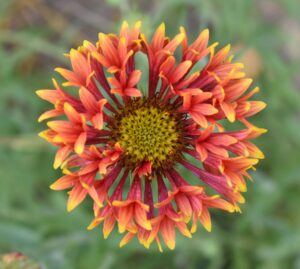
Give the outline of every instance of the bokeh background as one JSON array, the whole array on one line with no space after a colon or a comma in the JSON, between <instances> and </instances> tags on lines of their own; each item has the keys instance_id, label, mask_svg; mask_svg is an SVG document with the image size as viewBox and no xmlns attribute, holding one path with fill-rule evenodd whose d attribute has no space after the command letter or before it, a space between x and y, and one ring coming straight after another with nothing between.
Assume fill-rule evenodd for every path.
<instances>
[{"instance_id":1,"label":"bokeh background","mask_svg":"<svg viewBox=\"0 0 300 269\"><path fill-rule=\"evenodd\" d=\"M196 268L271 269L300 268L300 91L300 2L296 0L190 0L186 1L169 0L0 0L0 7L0 254L18 251L36 260L45 269L91 269L127 268L148 269L165 268L192 269ZM163 254L159 253L155 246L146 251L134 241L121 250L118 246L120 238L116 231L107 241L103 239L99 228L92 231L85 230L92 218L91 205L82 205L69 215L65 208L67 193L50 191L49 186L60 174L51 168L55 150L36 135L44 128L43 124L37 124L37 116L49 106L35 95L35 89L51 87L51 77L59 78L52 69L57 66L64 66L67 62L62 54L79 45L85 39L96 41L98 32L116 32L124 19L132 22L140 18L143 22L143 31L151 35L156 27L164 20L169 35L174 35L183 24L190 36L194 38L201 29L208 27L213 41L219 41L221 46L231 43L237 59L245 63L248 75L255 78L255 85L262 87L258 97L267 103L268 107L254 119L256 124L269 130L267 134L257 140L257 144L262 148L266 156L254 173L255 184L249 183L249 189L246 195L247 203L242 206L243 214L228 214L221 212L213 212L213 230L210 234L200 229L191 240L178 236L176 251L165 250Z\"/></svg>"}]
</instances>

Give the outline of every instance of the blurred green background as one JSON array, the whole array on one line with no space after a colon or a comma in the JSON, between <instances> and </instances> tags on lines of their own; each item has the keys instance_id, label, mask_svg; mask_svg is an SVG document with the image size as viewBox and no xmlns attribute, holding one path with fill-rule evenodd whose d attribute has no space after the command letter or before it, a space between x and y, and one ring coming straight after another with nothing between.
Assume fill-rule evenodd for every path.
<instances>
[{"instance_id":1,"label":"blurred green background","mask_svg":"<svg viewBox=\"0 0 300 269\"><path fill-rule=\"evenodd\" d=\"M182 269L207 268L265 269L300 268L300 123L300 5L298 0L190 0L186 1L172 0L139 1L131 0L0 0L0 182L0 254L19 251L35 260L48 269L84 269L135 268L139 269L174 268ZM221 212L213 212L213 231L208 233L200 229L191 240L178 236L176 251L165 251L159 254L156 247L146 250L135 242L130 243L127 247L120 249L118 243L121 237L115 232L107 241L103 239L99 227L92 231L85 230L92 218L91 205L83 205L69 215L65 208L67 193L50 191L49 186L60 174L52 169L55 148L38 138L36 134L44 128L43 124L37 124L37 116L49 106L35 95L35 89L51 87L51 76L59 77L53 71L53 67L65 65L66 61L62 54L79 45L85 39L96 41L98 31L108 32L117 31L123 19L132 22L140 18L143 22L143 31L150 34L164 20L169 35L176 34L179 26L184 25L189 36L194 38L201 29L209 27L212 41L219 41L221 45L232 44L236 57L246 64L246 72L255 79L255 84L262 88L257 98L267 101L268 107L254 119L258 126L268 128L269 132L256 142L267 155L254 174L255 184L249 183L249 189L246 194L247 202L242 208L243 214L228 214Z\"/></svg>"}]
</instances>

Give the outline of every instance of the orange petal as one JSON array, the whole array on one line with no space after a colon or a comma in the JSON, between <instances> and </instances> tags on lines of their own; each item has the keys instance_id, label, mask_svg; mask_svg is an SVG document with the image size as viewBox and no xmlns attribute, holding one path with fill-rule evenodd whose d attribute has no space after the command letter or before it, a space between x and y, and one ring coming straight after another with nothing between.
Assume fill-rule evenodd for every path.
<instances>
[{"instance_id":1,"label":"orange petal","mask_svg":"<svg viewBox=\"0 0 300 269\"><path fill-rule=\"evenodd\" d=\"M236 110L237 115L238 114L242 114L243 117L249 117L256 114L262 110L266 107L266 103L265 103L261 101L250 101L246 102L243 102L240 106L239 104Z\"/></svg>"},{"instance_id":2,"label":"orange petal","mask_svg":"<svg viewBox=\"0 0 300 269\"><path fill-rule=\"evenodd\" d=\"M204 227L208 232L211 232L211 220L209 212L206 207L203 207L201 214L199 218L200 221Z\"/></svg>"},{"instance_id":3,"label":"orange petal","mask_svg":"<svg viewBox=\"0 0 300 269\"><path fill-rule=\"evenodd\" d=\"M184 111L188 111L189 110L191 106L192 96L190 93L184 93L184 95L181 91L181 94L183 94L183 103L182 108Z\"/></svg>"},{"instance_id":4,"label":"orange petal","mask_svg":"<svg viewBox=\"0 0 300 269\"><path fill-rule=\"evenodd\" d=\"M64 104L64 111L66 115L69 119L71 122L76 123L81 123L82 121L80 114L68 103L66 101Z\"/></svg>"},{"instance_id":5,"label":"orange petal","mask_svg":"<svg viewBox=\"0 0 300 269\"><path fill-rule=\"evenodd\" d=\"M128 36L129 26L127 21L126 20L122 22L120 33L120 36L125 37L127 37Z\"/></svg>"},{"instance_id":6,"label":"orange petal","mask_svg":"<svg viewBox=\"0 0 300 269\"><path fill-rule=\"evenodd\" d=\"M180 187L180 191L183 192L190 194L197 195L203 193L203 187L194 186L190 185L185 185Z\"/></svg>"},{"instance_id":7,"label":"orange petal","mask_svg":"<svg viewBox=\"0 0 300 269\"><path fill-rule=\"evenodd\" d=\"M38 122L42 122L43 120L58 116L62 115L63 113L63 112L56 109L52 109L52 110L47 111L40 115L39 119L38 117Z\"/></svg>"},{"instance_id":8,"label":"orange petal","mask_svg":"<svg viewBox=\"0 0 300 269\"><path fill-rule=\"evenodd\" d=\"M161 234L164 240L164 241L168 247L172 250L174 249L176 244L175 239L175 229L174 224L171 220L167 219L161 223L160 229L161 233Z\"/></svg>"},{"instance_id":9,"label":"orange petal","mask_svg":"<svg viewBox=\"0 0 300 269\"><path fill-rule=\"evenodd\" d=\"M190 48L196 50L198 52L202 51L203 50L207 47L209 36L209 29L204 29L199 35L195 41L191 44Z\"/></svg>"},{"instance_id":10,"label":"orange petal","mask_svg":"<svg viewBox=\"0 0 300 269\"><path fill-rule=\"evenodd\" d=\"M251 79L241 79L229 86L228 87L224 86L225 94L225 95L228 100L235 100L239 97L248 89L251 84L253 80Z\"/></svg>"},{"instance_id":11,"label":"orange petal","mask_svg":"<svg viewBox=\"0 0 300 269\"><path fill-rule=\"evenodd\" d=\"M250 142L246 141L242 142L245 144L249 153L252 158L264 159L262 158L264 158L264 154L263 153L257 146Z\"/></svg>"},{"instance_id":12,"label":"orange petal","mask_svg":"<svg viewBox=\"0 0 300 269\"><path fill-rule=\"evenodd\" d=\"M81 87L79 91L79 93L80 99L85 108L90 112L94 113L99 110L97 108L97 103L96 99L92 93L87 89L83 87Z\"/></svg>"},{"instance_id":13,"label":"orange petal","mask_svg":"<svg viewBox=\"0 0 300 269\"><path fill-rule=\"evenodd\" d=\"M203 116L203 115L196 112L190 112L190 114L193 120L202 127L207 128L208 124L207 119L206 121L206 117Z\"/></svg>"},{"instance_id":14,"label":"orange petal","mask_svg":"<svg viewBox=\"0 0 300 269\"><path fill-rule=\"evenodd\" d=\"M125 207L133 203L135 202L132 200L123 200L125 201L121 200L114 200L112 203L113 206L118 207Z\"/></svg>"},{"instance_id":15,"label":"orange petal","mask_svg":"<svg viewBox=\"0 0 300 269\"><path fill-rule=\"evenodd\" d=\"M110 63L109 60L102 55L98 52L94 51L96 52L92 52L92 57L96 59L100 64L107 68L110 67Z\"/></svg>"},{"instance_id":16,"label":"orange petal","mask_svg":"<svg viewBox=\"0 0 300 269\"><path fill-rule=\"evenodd\" d=\"M93 229L100 224L103 220L104 219L100 219L100 220L97 218L95 218L89 225L87 228L88 230L92 230Z\"/></svg>"},{"instance_id":17,"label":"orange petal","mask_svg":"<svg viewBox=\"0 0 300 269\"><path fill-rule=\"evenodd\" d=\"M203 162L207 159L208 155L208 153L205 147L201 146L201 142L199 143L197 143L196 146L196 150L197 152L200 156L200 160Z\"/></svg>"},{"instance_id":18,"label":"orange petal","mask_svg":"<svg viewBox=\"0 0 300 269\"><path fill-rule=\"evenodd\" d=\"M69 197L67 205L67 211L69 212L71 211L79 205L85 198L87 194L87 190L82 187L80 183L73 188L69 194Z\"/></svg>"},{"instance_id":19,"label":"orange petal","mask_svg":"<svg viewBox=\"0 0 300 269\"><path fill-rule=\"evenodd\" d=\"M93 200L98 206L99 208L103 207L103 205L102 201L100 201L98 194L94 186L90 187L86 190L88 190L88 193Z\"/></svg>"},{"instance_id":20,"label":"orange petal","mask_svg":"<svg viewBox=\"0 0 300 269\"><path fill-rule=\"evenodd\" d=\"M44 90L40 90L36 91L36 93L40 98L45 100L53 104L55 104L61 97L58 91L56 90L52 90L42 89Z\"/></svg>"},{"instance_id":21,"label":"orange petal","mask_svg":"<svg viewBox=\"0 0 300 269\"><path fill-rule=\"evenodd\" d=\"M145 209L138 205L135 205L135 210L134 215L135 213L135 219L137 223L138 224L142 227L147 230L151 230L151 225L148 219L147 218L147 214L145 210Z\"/></svg>"},{"instance_id":22,"label":"orange petal","mask_svg":"<svg viewBox=\"0 0 300 269\"><path fill-rule=\"evenodd\" d=\"M223 199L221 199L216 196L212 196L213 199L205 200L205 205L208 205L206 206L222 209L230 212L234 212L234 206L228 202Z\"/></svg>"},{"instance_id":23,"label":"orange petal","mask_svg":"<svg viewBox=\"0 0 300 269\"><path fill-rule=\"evenodd\" d=\"M62 68L56 68L55 71L57 72L67 80L67 82L63 83L63 85L68 86L74 85L75 86L85 86L82 80L73 72L69 70Z\"/></svg>"},{"instance_id":24,"label":"orange petal","mask_svg":"<svg viewBox=\"0 0 300 269\"><path fill-rule=\"evenodd\" d=\"M97 113L92 119L91 121L93 125L96 129L101 130L103 126L103 114L101 113Z\"/></svg>"},{"instance_id":25,"label":"orange petal","mask_svg":"<svg viewBox=\"0 0 300 269\"><path fill-rule=\"evenodd\" d=\"M135 71L131 72L127 83L128 87L131 88L135 87L138 82L140 81L141 75L142 74L140 70L133 70Z\"/></svg>"},{"instance_id":26,"label":"orange petal","mask_svg":"<svg viewBox=\"0 0 300 269\"><path fill-rule=\"evenodd\" d=\"M193 211L189 200L186 195L180 194L179 194L175 196L176 203L178 206L178 207L183 214L189 217L191 216Z\"/></svg>"},{"instance_id":27,"label":"orange petal","mask_svg":"<svg viewBox=\"0 0 300 269\"><path fill-rule=\"evenodd\" d=\"M175 224L179 231L185 236L189 238L193 238L192 237L191 233L187 227L187 225L183 222L176 222L176 224Z\"/></svg>"},{"instance_id":28,"label":"orange petal","mask_svg":"<svg viewBox=\"0 0 300 269\"><path fill-rule=\"evenodd\" d=\"M118 49L118 54L119 58L121 61L122 62L124 61L127 55L127 42L125 37L121 37L119 40Z\"/></svg>"},{"instance_id":29,"label":"orange petal","mask_svg":"<svg viewBox=\"0 0 300 269\"><path fill-rule=\"evenodd\" d=\"M222 156L224 158L228 158L229 156L229 155L227 150L218 146L216 146L210 143L206 143L205 146L207 150L219 156Z\"/></svg>"},{"instance_id":30,"label":"orange petal","mask_svg":"<svg viewBox=\"0 0 300 269\"><path fill-rule=\"evenodd\" d=\"M87 139L87 135L86 132L82 132L78 137L75 143L74 148L75 152L78 154L82 154L84 150L85 144Z\"/></svg>"},{"instance_id":31,"label":"orange petal","mask_svg":"<svg viewBox=\"0 0 300 269\"><path fill-rule=\"evenodd\" d=\"M176 60L174 56L170 55L163 63L160 67L161 74L165 75L164 76L164 77L168 78L170 73L174 66L176 62Z\"/></svg>"},{"instance_id":32,"label":"orange petal","mask_svg":"<svg viewBox=\"0 0 300 269\"><path fill-rule=\"evenodd\" d=\"M204 115L212 115L217 113L218 111L215 107L209 104L198 104L200 105L196 105L193 107L193 111L200 113Z\"/></svg>"},{"instance_id":33,"label":"orange petal","mask_svg":"<svg viewBox=\"0 0 300 269\"><path fill-rule=\"evenodd\" d=\"M215 98L221 102L223 102L223 101L225 97L225 92L223 87L219 85L217 85L212 91L214 98Z\"/></svg>"},{"instance_id":34,"label":"orange petal","mask_svg":"<svg viewBox=\"0 0 300 269\"><path fill-rule=\"evenodd\" d=\"M166 50L171 52L171 53L175 51L176 49L184 39L185 37L183 33L179 33L181 34L177 34L164 48Z\"/></svg>"},{"instance_id":35,"label":"orange petal","mask_svg":"<svg viewBox=\"0 0 300 269\"><path fill-rule=\"evenodd\" d=\"M228 103L224 102L221 102L220 105L221 108L227 118L230 122L234 122L235 120L235 111L232 105Z\"/></svg>"},{"instance_id":36,"label":"orange petal","mask_svg":"<svg viewBox=\"0 0 300 269\"><path fill-rule=\"evenodd\" d=\"M134 88L126 88L124 92L126 96L135 97L141 97L142 95L142 94L138 89Z\"/></svg>"},{"instance_id":37,"label":"orange petal","mask_svg":"<svg viewBox=\"0 0 300 269\"><path fill-rule=\"evenodd\" d=\"M134 238L135 234L133 233L127 233L123 238L120 243L119 246L122 247L127 244Z\"/></svg>"},{"instance_id":38,"label":"orange petal","mask_svg":"<svg viewBox=\"0 0 300 269\"><path fill-rule=\"evenodd\" d=\"M160 208L165 206L171 203L173 199L175 194L177 194L179 190L176 191L172 193L169 193L168 199L167 197L165 200L164 200L160 202L155 204L154 207L156 208Z\"/></svg>"},{"instance_id":39,"label":"orange petal","mask_svg":"<svg viewBox=\"0 0 300 269\"><path fill-rule=\"evenodd\" d=\"M181 26L179 29L180 29L180 34L181 32L184 36L184 38L182 42L182 50L183 54L187 51L188 47L188 41L186 33L185 28Z\"/></svg>"},{"instance_id":40,"label":"orange petal","mask_svg":"<svg viewBox=\"0 0 300 269\"><path fill-rule=\"evenodd\" d=\"M151 43L151 46L154 52L155 52L162 48L164 44L165 38L165 25L163 22L157 29L153 36Z\"/></svg>"},{"instance_id":41,"label":"orange petal","mask_svg":"<svg viewBox=\"0 0 300 269\"><path fill-rule=\"evenodd\" d=\"M99 33L99 44L102 50L105 57L109 59L109 61L116 61L117 51L111 40L109 36L102 33Z\"/></svg>"},{"instance_id":42,"label":"orange petal","mask_svg":"<svg viewBox=\"0 0 300 269\"><path fill-rule=\"evenodd\" d=\"M237 143L239 141L234 137L229 135L221 134L219 135L218 135L210 137L209 142L216 145L220 145L227 146Z\"/></svg>"},{"instance_id":43,"label":"orange petal","mask_svg":"<svg viewBox=\"0 0 300 269\"><path fill-rule=\"evenodd\" d=\"M66 175L60 178L52 184L51 183L50 187L52 190L58 190L56 191L67 189L73 187L76 181L76 177L68 175Z\"/></svg>"},{"instance_id":44,"label":"orange petal","mask_svg":"<svg viewBox=\"0 0 300 269\"><path fill-rule=\"evenodd\" d=\"M121 233L125 232L126 228L133 216L133 205L128 205L130 206L124 207L119 208L118 215L118 222L119 232Z\"/></svg>"},{"instance_id":45,"label":"orange petal","mask_svg":"<svg viewBox=\"0 0 300 269\"><path fill-rule=\"evenodd\" d=\"M109 235L112 231L114 227L116 222L115 218L111 215L107 217L106 217L104 221L103 228L103 235L105 239L107 239Z\"/></svg>"},{"instance_id":46,"label":"orange petal","mask_svg":"<svg viewBox=\"0 0 300 269\"><path fill-rule=\"evenodd\" d=\"M67 121L56 120L54 121L47 122L48 127L49 127L54 131L58 133L73 133L77 131L78 129L79 128L72 123Z\"/></svg>"},{"instance_id":47,"label":"orange petal","mask_svg":"<svg viewBox=\"0 0 300 269\"><path fill-rule=\"evenodd\" d=\"M87 78L91 71L91 69L87 60L84 55L77 50L73 49L71 49L70 54L70 58L72 67L75 73L80 74L86 78Z\"/></svg>"},{"instance_id":48,"label":"orange petal","mask_svg":"<svg viewBox=\"0 0 300 269\"><path fill-rule=\"evenodd\" d=\"M57 152L55 156L54 165L53 164L54 169L56 169L61 166L61 165L63 162L72 151L72 148L69 146L63 146L65 147L61 147Z\"/></svg>"},{"instance_id":49,"label":"orange petal","mask_svg":"<svg viewBox=\"0 0 300 269\"><path fill-rule=\"evenodd\" d=\"M179 81L188 71L192 65L192 62L190 61L186 61L182 62L177 66L176 67L172 74L171 83L175 83Z\"/></svg>"}]
</instances>

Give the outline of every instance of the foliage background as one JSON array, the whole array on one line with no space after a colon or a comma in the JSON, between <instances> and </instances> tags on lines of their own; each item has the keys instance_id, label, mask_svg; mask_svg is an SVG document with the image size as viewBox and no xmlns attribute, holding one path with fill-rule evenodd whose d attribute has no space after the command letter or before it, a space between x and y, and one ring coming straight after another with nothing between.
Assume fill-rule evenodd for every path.
<instances>
[{"instance_id":1,"label":"foliage background","mask_svg":"<svg viewBox=\"0 0 300 269\"><path fill-rule=\"evenodd\" d=\"M300 126L299 122L300 110L300 47L300 5L298 0L190 0L186 1L174 0L156 1L118 0L0 0L0 7L0 210L0 254L17 250L39 262L45 269L84 269L135 268L139 269L172 268L184 269L197 268L234 268L238 269L255 268L271 269L300 268L300 217L299 213L300 193ZM254 119L259 126L268 128L269 132L257 142L267 155L254 174L255 184L250 183L242 215L213 212L213 233L199 231L192 240L178 237L176 250L159 253L155 247L145 251L135 242L122 249L118 248L119 235L115 233L107 241L103 240L99 228L89 232L85 229L92 217L89 205L81 206L70 215L65 211L66 193L49 191L48 186L60 175L51 168L55 148L49 146L35 135L44 128L36 120L39 114L47 108L47 104L36 97L35 89L50 87L54 67L65 65L66 61L62 55L72 47L77 47L83 39L96 40L98 31L108 32L117 31L124 18L131 22L142 18L144 31L151 34L161 21L166 21L168 35L174 35L180 25L184 25L189 35L195 37L201 29L209 26L213 41L220 41L220 45L232 44L238 58L246 64L248 73L262 89L258 97L268 103L267 109Z\"/></svg>"}]
</instances>

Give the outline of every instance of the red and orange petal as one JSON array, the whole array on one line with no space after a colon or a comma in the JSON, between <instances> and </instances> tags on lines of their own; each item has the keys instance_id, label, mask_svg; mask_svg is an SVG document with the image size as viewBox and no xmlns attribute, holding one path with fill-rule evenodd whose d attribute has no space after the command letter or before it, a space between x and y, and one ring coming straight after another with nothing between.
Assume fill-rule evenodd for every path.
<instances>
[{"instance_id":1,"label":"red and orange petal","mask_svg":"<svg viewBox=\"0 0 300 269\"><path fill-rule=\"evenodd\" d=\"M50 186L53 190L69 190L67 208L69 212L79 205L89 196L93 202L94 219L88 228L92 229L102 223L104 239L108 237L116 226L124 236L119 245L124 246L135 237L148 249L154 240L162 252L162 241L169 249L174 249L176 244L176 230L187 237L191 237L200 223L206 230L211 231L212 224L210 214L212 208L220 209L228 212L240 211L239 204L246 202L242 194L247 190L247 179L252 180L248 169L254 169L260 159L264 159L264 153L251 141L267 131L248 122L250 118L265 108L266 103L251 98L260 91L258 87L249 90L253 81L244 74L242 64L233 61L229 45L217 50L217 43L209 44L209 29L203 30L193 42L189 41L186 31L181 27L179 33L172 38L166 36L165 23L161 24L149 40L141 30L141 21L131 27L124 21L119 34L108 34L100 33L98 42L93 44L86 40L78 49L71 49L67 55L72 68L58 68L54 69L65 79L61 86L53 79L54 89L43 89L36 92L39 97L53 105L51 109L43 113L39 118L39 122L47 120L48 129L38 134L44 139L58 148L54 160L54 169L61 168L64 175ZM141 159L131 157L125 142L116 133L114 122L121 123L135 107L140 105L141 110L152 108L162 112L158 118L164 119L166 115L177 115L169 121L178 127L165 128L161 121L157 128L169 133L181 146L176 154L171 150L162 149L168 140L168 133L164 133L164 139L158 140L161 145L153 145L146 148L136 148L132 151L136 156L145 151L154 153ZM136 63L138 54L143 54L147 57L149 70L144 75ZM194 185L177 170L178 163L182 169L191 171L200 181ZM228 132L223 124L224 120L230 123L239 122L245 127ZM206 57L208 58L207 64L201 69L196 70L196 64ZM140 88L141 80L148 78L146 91ZM154 161L156 154L167 154L165 158ZM77 91L68 92L68 86L77 87ZM137 140L135 144L147 146L146 140L144 144ZM135 120L126 123L136 126ZM180 60L176 55L180 49ZM216 195L208 195L212 190ZM152 147L157 148L157 153L153 151Z\"/></svg>"}]
</instances>

